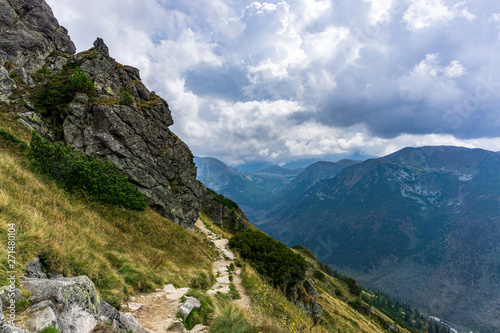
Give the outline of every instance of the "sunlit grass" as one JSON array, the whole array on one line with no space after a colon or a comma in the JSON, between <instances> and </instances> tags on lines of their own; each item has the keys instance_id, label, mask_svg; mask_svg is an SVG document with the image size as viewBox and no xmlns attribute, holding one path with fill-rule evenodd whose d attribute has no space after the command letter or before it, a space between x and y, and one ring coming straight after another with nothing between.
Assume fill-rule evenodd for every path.
<instances>
[{"instance_id":1,"label":"sunlit grass","mask_svg":"<svg viewBox=\"0 0 500 333\"><path fill-rule=\"evenodd\" d=\"M69 277L81 275L86 275L92 279L104 299L117 306L127 295L140 291L150 291L165 283L172 283L178 286L186 286L191 279L201 273L212 275L211 259L212 253L203 236L184 229L149 209L144 212L137 212L113 206L103 205L80 194L70 194L61 189L52 181L33 172L25 156L4 148L9 144L0 141L0 165L0 250L2 265L0 269L0 284L6 284L7 270L7 231L9 223L15 223L17 236L16 271L20 274L23 266L39 255L51 270Z\"/></svg>"}]
</instances>

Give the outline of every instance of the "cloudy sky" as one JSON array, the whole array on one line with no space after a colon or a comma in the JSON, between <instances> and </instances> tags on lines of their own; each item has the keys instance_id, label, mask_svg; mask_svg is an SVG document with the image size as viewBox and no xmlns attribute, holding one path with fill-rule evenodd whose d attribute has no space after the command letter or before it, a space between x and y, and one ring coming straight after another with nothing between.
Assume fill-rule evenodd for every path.
<instances>
[{"instance_id":1,"label":"cloudy sky","mask_svg":"<svg viewBox=\"0 0 500 333\"><path fill-rule=\"evenodd\" d=\"M257 160L268 160L278 163L307 158L344 157L355 154L382 156L407 146L436 145L457 145L500 151L500 0L294 0L259 2L234 0L47 0L61 24L67 28L79 52L90 48L96 37L102 37L118 62L139 68L146 85L168 101L175 121L173 129L197 155L216 157L232 165Z\"/></svg>"}]
</instances>

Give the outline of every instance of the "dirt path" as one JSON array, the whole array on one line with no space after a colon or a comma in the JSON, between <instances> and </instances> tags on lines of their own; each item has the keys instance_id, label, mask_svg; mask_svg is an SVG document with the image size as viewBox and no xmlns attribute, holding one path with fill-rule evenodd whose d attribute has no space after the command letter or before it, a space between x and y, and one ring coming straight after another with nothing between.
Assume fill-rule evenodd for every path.
<instances>
[{"instance_id":1,"label":"dirt path","mask_svg":"<svg viewBox=\"0 0 500 333\"><path fill-rule=\"evenodd\" d=\"M153 293L146 294L131 298L131 302L122 305L122 311L133 314L134 316L142 326L155 333L174 332L186 332L182 323L176 317L181 302L181 298L189 291L189 288L176 288L172 285L166 285L163 289L159 289ZM201 325L197 329L190 332L203 332Z\"/></svg>"},{"instance_id":2,"label":"dirt path","mask_svg":"<svg viewBox=\"0 0 500 333\"><path fill-rule=\"evenodd\" d=\"M229 294L229 286L231 282L229 279L229 266L235 261L236 257L233 252L229 248L228 243L229 241L215 234L207 228L201 220L197 220L195 226L199 228L213 242L220 254L219 258L214 263L214 273L217 277L217 282L208 293L213 295L219 292ZM233 283L241 298L233 301L239 307L244 310L250 310L250 299L245 290L242 284L241 273L241 268L235 267L236 269L232 275L233 279L232 283Z\"/></svg>"},{"instance_id":3,"label":"dirt path","mask_svg":"<svg viewBox=\"0 0 500 333\"><path fill-rule=\"evenodd\" d=\"M186 332L183 325L176 317L178 311L181 304L181 299L189 290L189 288L176 288L172 285L167 285L162 289L157 289L155 293L144 294L131 298L130 302L122 305L122 312L131 313L143 327L147 329L145 333ZM236 267L232 275L232 282L229 277L230 275L229 268L236 258L234 254L228 247L228 240L224 239L210 231L200 219L194 224L204 233L217 248L220 255L214 263L213 269L214 273L217 277L217 281L207 293L213 295L219 292L225 294L229 294L231 283L233 283L241 298L233 301L237 306L244 310L250 310L250 300L242 284L241 276L241 268ZM208 328L202 325L197 325L191 332L208 332Z\"/></svg>"}]
</instances>

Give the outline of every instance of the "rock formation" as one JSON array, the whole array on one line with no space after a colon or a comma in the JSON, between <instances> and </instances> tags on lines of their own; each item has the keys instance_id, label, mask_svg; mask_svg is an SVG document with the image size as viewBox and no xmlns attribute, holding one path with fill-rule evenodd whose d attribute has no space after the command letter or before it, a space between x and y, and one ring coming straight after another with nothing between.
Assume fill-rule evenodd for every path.
<instances>
[{"instance_id":1,"label":"rock formation","mask_svg":"<svg viewBox=\"0 0 500 333\"><path fill-rule=\"evenodd\" d=\"M99 37L91 50L74 55L75 47L65 29L59 25L52 12L44 0L1 0L0 7L0 101L18 113L22 122L51 140L60 140L89 155L98 155L112 162L149 198L148 204L164 216L185 227L191 228L197 219L205 189L196 179L196 169L190 149L168 128L174 123L167 102L154 93L149 91L141 81L138 69L120 64L110 57L108 48ZM63 104L42 108L37 104L36 94L47 87L55 75L60 75L65 81L78 70L85 72L91 80L95 88L84 93L74 91Z\"/></svg>"}]
</instances>

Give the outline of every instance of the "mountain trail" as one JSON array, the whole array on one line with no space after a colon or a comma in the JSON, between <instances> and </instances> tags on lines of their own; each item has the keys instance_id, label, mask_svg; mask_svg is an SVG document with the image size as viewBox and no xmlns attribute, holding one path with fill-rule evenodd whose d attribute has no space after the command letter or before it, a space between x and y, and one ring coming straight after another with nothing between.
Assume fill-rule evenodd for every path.
<instances>
[{"instance_id":1,"label":"mountain trail","mask_svg":"<svg viewBox=\"0 0 500 333\"><path fill-rule=\"evenodd\" d=\"M176 288L171 284L166 286L162 289L157 289L154 293L141 294L135 297L131 297L130 302L122 305L122 311L126 313L131 313L143 327L150 331L144 333L187 332L182 323L176 316L180 306L182 297L189 291L189 288ZM214 263L213 269L214 273L217 277L217 281L207 293L213 295L219 293L228 294L230 291L230 285L233 283L241 298L233 301L237 306L246 311L250 309L250 299L245 290L242 284L241 273L241 268L236 267L232 274L230 273L230 267L236 258L233 252L229 249L228 245L229 241L214 233L207 228L202 221L198 219L195 225L206 235L215 246L219 252L219 256ZM208 328L202 325L197 325L191 332L208 332ZM230 275L232 275L232 282L230 279Z\"/></svg>"},{"instance_id":2,"label":"mountain trail","mask_svg":"<svg viewBox=\"0 0 500 333\"><path fill-rule=\"evenodd\" d=\"M214 263L214 273L217 277L217 282L208 292L209 294L214 295L218 292L226 294L229 293L231 283L234 285L240 296L240 299L232 301L239 307L244 310L250 310L250 299L243 286L241 276L241 268L236 267L232 275L232 283L229 278L230 274L229 270L231 264L233 264L236 258L233 252L228 247L229 240L221 238L208 229L199 218L194 226L198 227L207 236L216 247L220 254L219 258Z\"/></svg>"}]
</instances>

